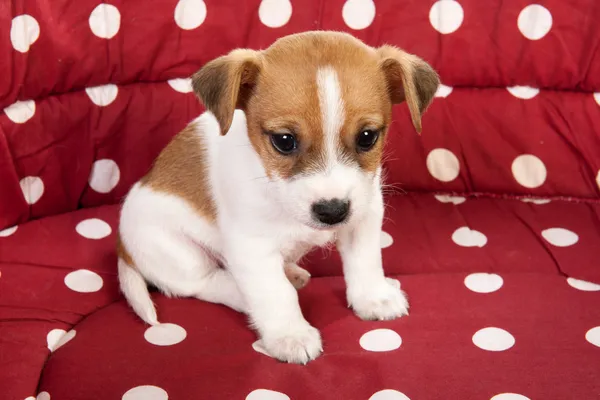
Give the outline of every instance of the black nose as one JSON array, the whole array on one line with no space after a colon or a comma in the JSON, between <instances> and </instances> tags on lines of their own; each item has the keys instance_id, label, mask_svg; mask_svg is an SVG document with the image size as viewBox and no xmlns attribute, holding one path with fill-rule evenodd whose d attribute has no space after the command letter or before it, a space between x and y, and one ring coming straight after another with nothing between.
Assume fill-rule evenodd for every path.
<instances>
[{"instance_id":1,"label":"black nose","mask_svg":"<svg viewBox=\"0 0 600 400\"><path fill-rule=\"evenodd\" d=\"M312 212L315 219L324 224L333 225L343 222L348 217L350 206L350 202L346 200L334 199L329 200L321 200L312 204Z\"/></svg>"}]
</instances>

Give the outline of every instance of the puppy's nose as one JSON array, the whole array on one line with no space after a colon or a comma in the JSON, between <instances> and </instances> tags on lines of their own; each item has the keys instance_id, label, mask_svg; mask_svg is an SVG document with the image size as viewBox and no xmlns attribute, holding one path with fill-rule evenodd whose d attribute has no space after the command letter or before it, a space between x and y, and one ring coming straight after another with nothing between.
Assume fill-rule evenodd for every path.
<instances>
[{"instance_id":1,"label":"puppy's nose","mask_svg":"<svg viewBox=\"0 0 600 400\"><path fill-rule=\"evenodd\" d=\"M336 199L332 199L330 200L321 200L312 204L312 212L315 219L323 224L334 225L343 222L348 217L350 206L350 202L346 200Z\"/></svg>"}]
</instances>

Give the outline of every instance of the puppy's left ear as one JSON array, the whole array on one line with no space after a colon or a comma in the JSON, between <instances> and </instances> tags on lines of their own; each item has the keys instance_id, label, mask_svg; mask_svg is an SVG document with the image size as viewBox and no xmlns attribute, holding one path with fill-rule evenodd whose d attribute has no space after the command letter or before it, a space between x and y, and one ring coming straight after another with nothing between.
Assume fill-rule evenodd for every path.
<instances>
[{"instance_id":1,"label":"puppy's left ear","mask_svg":"<svg viewBox=\"0 0 600 400\"><path fill-rule=\"evenodd\" d=\"M209 62L192 76L192 86L196 94L208 110L214 114L220 125L221 135L225 135L231 126L235 109L239 108L244 110L256 84L261 69L259 52L245 49L238 49Z\"/></svg>"},{"instance_id":2,"label":"puppy's left ear","mask_svg":"<svg viewBox=\"0 0 600 400\"><path fill-rule=\"evenodd\" d=\"M440 83L439 77L435 70L428 64L417 56L407 53L400 49L389 45L385 45L376 49L381 59L380 66L387 81L388 91L391 100L393 104L401 103L406 100L414 127L419 134L422 131L421 120L422 115L430 104L435 94Z\"/></svg>"}]
</instances>

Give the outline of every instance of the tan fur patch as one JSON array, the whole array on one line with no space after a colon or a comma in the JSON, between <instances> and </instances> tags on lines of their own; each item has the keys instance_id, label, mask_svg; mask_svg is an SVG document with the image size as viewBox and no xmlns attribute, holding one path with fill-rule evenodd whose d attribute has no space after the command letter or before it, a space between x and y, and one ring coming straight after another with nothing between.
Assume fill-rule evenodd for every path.
<instances>
[{"instance_id":1,"label":"tan fur patch","mask_svg":"<svg viewBox=\"0 0 600 400\"><path fill-rule=\"evenodd\" d=\"M311 32L282 38L262 53L262 68L254 94L248 105L248 122L250 138L261 158L269 175L277 175L285 179L297 174L310 172L323 167L324 137L322 115L319 104L317 81L318 68L331 67L336 71L340 84L346 117L340 134L339 149L345 157L354 160L365 170L373 171L378 167L381 157L381 143L368 153L357 153L355 144L356 136L364 127L382 128L388 125L391 117L391 105L383 72L380 67L380 58L376 51L349 35L340 33L325 34ZM265 130L295 132L300 144L300 150L296 155L282 156L272 148Z\"/></svg>"},{"instance_id":2,"label":"tan fur patch","mask_svg":"<svg viewBox=\"0 0 600 400\"><path fill-rule=\"evenodd\" d=\"M116 251L118 258L119 258L125 262L128 266L133 267L134 267L134 263L132 258L131 256L127 250L121 239L120 233L117 233L117 238Z\"/></svg>"},{"instance_id":3,"label":"tan fur patch","mask_svg":"<svg viewBox=\"0 0 600 400\"><path fill-rule=\"evenodd\" d=\"M238 49L233 51L226 56L215 59L206 64L202 69L192 76L192 84L195 92L200 95L205 106L214 114L220 125L222 135L226 134L232 123L235 108L245 109L260 70L260 64L257 51L245 49Z\"/></svg>"},{"instance_id":4,"label":"tan fur patch","mask_svg":"<svg viewBox=\"0 0 600 400\"><path fill-rule=\"evenodd\" d=\"M216 220L216 206L212 197L209 185L206 155L206 150L198 134L196 124L192 123L173 138L156 160L150 171L141 181L142 185L148 186L154 190L178 196L187 202L201 216L212 222Z\"/></svg>"},{"instance_id":5,"label":"tan fur patch","mask_svg":"<svg viewBox=\"0 0 600 400\"><path fill-rule=\"evenodd\" d=\"M310 173L323 167L325 141L317 84L317 71L321 68L334 68L340 84L345 111L345 119L340 133L339 150L347 160L354 160L363 170L374 172L380 164L383 144L390 121L392 104L407 101L415 129L421 132L421 115L431 101L439 83L437 75L430 66L417 57L392 46L385 46L375 49L346 33L317 31L291 35L281 38L264 51L238 49L209 63L192 77L194 89L207 108L215 114L221 125L222 134L229 128L235 106L246 111L250 141L261 159L269 177L277 176L286 179L305 173ZM299 149L292 155L281 155L271 146L269 133L293 133L299 141ZM364 127L381 130L381 138L370 152L356 152L356 137Z\"/></svg>"}]
</instances>

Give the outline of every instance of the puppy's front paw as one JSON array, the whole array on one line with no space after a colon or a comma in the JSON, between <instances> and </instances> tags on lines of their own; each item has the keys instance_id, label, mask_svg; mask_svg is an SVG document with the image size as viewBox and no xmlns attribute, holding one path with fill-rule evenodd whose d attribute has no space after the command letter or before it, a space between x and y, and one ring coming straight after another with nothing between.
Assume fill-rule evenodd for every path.
<instances>
[{"instance_id":1,"label":"puppy's front paw","mask_svg":"<svg viewBox=\"0 0 600 400\"><path fill-rule=\"evenodd\" d=\"M300 267L296 263L285 264L284 270L287 278L297 290L301 289L307 285L311 277L310 273L306 270Z\"/></svg>"},{"instance_id":2,"label":"puppy's front paw","mask_svg":"<svg viewBox=\"0 0 600 400\"><path fill-rule=\"evenodd\" d=\"M348 303L354 310L358 317L364 320L391 320L408 314L409 305L405 293L401 290L399 281L387 277L385 280L378 284L373 286L350 290L348 292Z\"/></svg>"},{"instance_id":3,"label":"puppy's front paw","mask_svg":"<svg viewBox=\"0 0 600 400\"><path fill-rule=\"evenodd\" d=\"M267 353L271 356L281 361L290 363L305 364L319 356L322 351L322 344L320 334L318 330L307 323L305 323L278 334L272 335L268 333L262 336L262 344Z\"/></svg>"}]
</instances>

